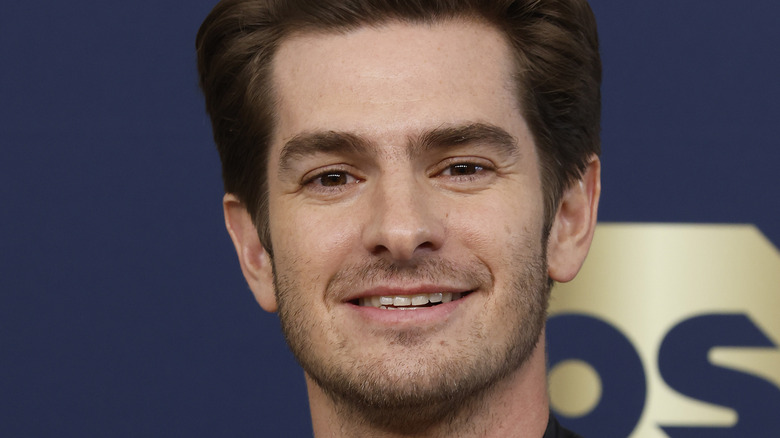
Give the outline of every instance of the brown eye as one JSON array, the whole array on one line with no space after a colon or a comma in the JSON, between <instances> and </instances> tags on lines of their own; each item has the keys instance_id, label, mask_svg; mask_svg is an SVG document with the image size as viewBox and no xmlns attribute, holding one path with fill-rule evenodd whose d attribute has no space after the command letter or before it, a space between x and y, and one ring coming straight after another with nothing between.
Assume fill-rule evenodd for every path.
<instances>
[{"instance_id":1,"label":"brown eye","mask_svg":"<svg viewBox=\"0 0 780 438\"><path fill-rule=\"evenodd\" d=\"M319 181L322 186L330 187L342 185L349 183L348 175L343 172L327 172L318 177Z\"/></svg>"},{"instance_id":2,"label":"brown eye","mask_svg":"<svg viewBox=\"0 0 780 438\"><path fill-rule=\"evenodd\" d=\"M470 163L461 163L450 166L445 172L452 176L464 176L473 175L484 170L484 167L476 164Z\"/></svg>"}]
</instances>

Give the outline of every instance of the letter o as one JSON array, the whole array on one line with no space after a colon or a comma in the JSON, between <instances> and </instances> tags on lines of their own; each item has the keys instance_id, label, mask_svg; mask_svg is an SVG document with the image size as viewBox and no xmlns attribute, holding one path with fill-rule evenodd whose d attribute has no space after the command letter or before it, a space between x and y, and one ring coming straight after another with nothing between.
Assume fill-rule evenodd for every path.
<instances>
[{"instance_id":1,"label":"letter o","mask_svg":"<svg viewBox=\"0 0 780 438\"><path fill-rule=\"evenodd\" d=\"M639 421L646 401L647 384L644 369L639 355L629 340L615 327L595 317L576 314L561 314L548 319L546 332L550 370L558 363L568 360L576 359L586 362L598 373L602 383L602 394L600 400L593 410L581 417L568 417L557 412L555 413L563 425L584 436L615 437L623 438L630 435Z\"/></svg>"}]
</instances>

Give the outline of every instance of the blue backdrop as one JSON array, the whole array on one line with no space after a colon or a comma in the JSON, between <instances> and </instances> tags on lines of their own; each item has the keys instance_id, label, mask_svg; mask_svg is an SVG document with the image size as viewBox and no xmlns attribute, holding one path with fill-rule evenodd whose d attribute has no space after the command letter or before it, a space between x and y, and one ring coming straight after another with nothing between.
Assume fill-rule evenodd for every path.
<instances>
[{"instance_id":1,"label":"blue backdrop","mask_svg":"<svg viewBox=\"0 0 780 438\"><path fill-rule=\"evenodd\" d=\"M285 347L275 316L263 314L245 285L222 221L219 166L195 73L194 35L214 0L44 1L4 3L0 16L0 295L0 436L309 436L310 424L302 374ZM603 200L600 217L606 221L657 221L756 224L777 246L780 242L780 186L776 180L780 155L777 128L780 117L780 4L772 0L621 1L591 0L600 25L604 70L603 103Z\"/></svg>"}]
</instances>

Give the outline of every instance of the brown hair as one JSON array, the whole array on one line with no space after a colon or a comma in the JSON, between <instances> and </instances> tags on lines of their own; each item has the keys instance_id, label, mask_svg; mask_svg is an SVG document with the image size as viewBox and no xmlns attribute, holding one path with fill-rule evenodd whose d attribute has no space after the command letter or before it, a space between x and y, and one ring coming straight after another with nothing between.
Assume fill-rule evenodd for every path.
<instances>
[{"instance_id":1,"label":"brown hair","mask_svg":"<svg viewBox=\"0 0 780 438\"><path fill-rule=\"evenodd\" d=\"M266 249L271 251L267 217L267 152L274 125L275 102L271 78L271 61L281 41L293 33L316 31L345 32L355 28L397 21L424 23L459 18L469 18L488 22L504 33L515 53L518 99L539 153L543 187L545 191L545 236L551 225L564 189L579 178L592 155L600 153L600 94L601 68L595 19L586 0L222 0L210 13L200 28L196 40L200 80L221 161L225 191L236 195L251 215Z\"/></svg>"}]
</instances>

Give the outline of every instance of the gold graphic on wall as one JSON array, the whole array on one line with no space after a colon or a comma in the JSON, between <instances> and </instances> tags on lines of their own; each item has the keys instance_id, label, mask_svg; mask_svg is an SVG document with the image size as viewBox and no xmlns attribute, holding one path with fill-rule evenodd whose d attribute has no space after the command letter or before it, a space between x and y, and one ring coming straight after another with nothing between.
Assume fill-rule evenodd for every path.
<instances>
[{"instance_id":1,"label":"gold graphic on wall","mask_svg":"<svg viewBox=\"0 0 780 438\"><path fill-rule=\"evenodd\" d=\"M640 357L646 378L647 392L643 412L631 437L652 438L668 437L659 426L687 426L730 427L737 423L737 413L732 409L698 400L680 393L666 383L659 371L659 348L671 328L693 317L711 314L744 314L774 345L780 345L780 252L752 225L617 224L599 224L589 256L577 278L572 283L555 285L549 316L568 314L588 315L603 320L627 337ZM567 360L553 366L549 373L551 404L556 411L570 417L585 416L600 403L602 380L611 376L601 376L585 361ZM780 350L776 348L729 348L710 349L708 357L710 364L750 374L780 388Z\"/></svg>"}]
</instances>

